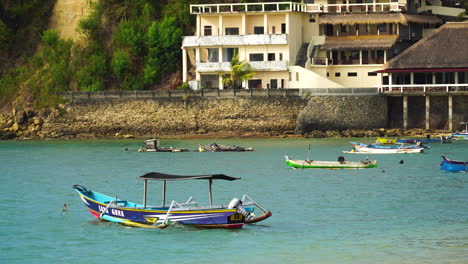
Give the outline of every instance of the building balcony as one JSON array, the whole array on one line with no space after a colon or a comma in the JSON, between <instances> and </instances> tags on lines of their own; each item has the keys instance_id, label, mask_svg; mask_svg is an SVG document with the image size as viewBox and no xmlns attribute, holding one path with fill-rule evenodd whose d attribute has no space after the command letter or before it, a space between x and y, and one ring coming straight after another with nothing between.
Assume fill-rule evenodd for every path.
<instances>
[{"instance_id":1,"label":"building balcony","mask_svg":"<svg viewBox=\"0 0 468 264\"><path fill-rule=\"evenodd\" d=\"M253 35L235 35L213 36L185 36L183 40L182 47L189 47L212 46L232 46L255 45L284 45L288 44L287 35L285 34L257 34Z\"/></svg>"},{"instance_id":2,"label":"building balcony","mask_svg":"<svg viewBox=\"0 0 468 264\"><path fill-rule=\"evenodd\" d=\"M236 3L214 4L202 4L190 5L190 10L191 14L221 14L228 13L275 12L292 12L290 11L308 13L332 13L377 12L399 12L406 9L406 0L400 0L396 2L378 3L377 2L371 3L324 4L307 4L291 2L254 3Z\"/></svg>"},{"instance_id":3,"label":"building balcony","mask_svg":"<svg viewBox=\"0 0 468 264\"><path fill-rule=\"evenodd\" d=\"M288 69L288 62L286 61L252 61L248 63L250 63L251 67L255 69L255 71L287 71Z\"/></svg>"},{"instance_id":4,"label":"building balcony","mask_svg":"<svg viewBox=\"0 0 468 264\"><path fill-rule=\"evenodd\" d=\"M203 73L206 72L229 72L231 69L230 62L199 62L197 63L196 64L196 71L199 72Z\"/></svg>"},{"instance_id":5,"label":"building balcony","mask_svg":"<svg viewBox=\"0 0 468 264\"><path fill-rule=\"evenodd\" d=\"M262 12L280 12L291 11L306 12L306 5L300 3L290 2L273 2L269 3L237 3L215 4L200 4L190 5L190 14L205 14L228 13L239 13Z\"/></svg>"},{"instance_id":6,"label":"building balcony","mask_svg":"<svg viewBox=\"0 0 468 264\"><path fill-rule=\"evenodd\" d=\"M251 61L249 63L254 70L255 71L288 71L288 61ZM229 72L231 69L230 62L200 62L196 64L196 71L201 73L214 72Z\"/></svg>"}]
</instances>

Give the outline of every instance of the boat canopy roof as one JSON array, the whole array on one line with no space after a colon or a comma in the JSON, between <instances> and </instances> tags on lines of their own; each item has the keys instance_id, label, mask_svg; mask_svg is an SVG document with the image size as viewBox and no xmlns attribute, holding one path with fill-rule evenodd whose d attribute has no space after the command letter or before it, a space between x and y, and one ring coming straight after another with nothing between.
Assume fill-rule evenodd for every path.
<instances>
[{"instance_id":1,"label":"boat canopy roof","mask_svg":"<svg viewBox=\"0 0 468 264\"><path fill-rule=\"evenodd\" d=\"M242 178L231 177L223 174L201 175L194 175L190 176L176 175L167 174L156 172L150 172L146 174L139 177L139 179L146 180L160 180L167 181L184 180L199 179L214 180L212 179L219 180L227 180L231 181L236 180Z\"/></svg>"}]
</instances>

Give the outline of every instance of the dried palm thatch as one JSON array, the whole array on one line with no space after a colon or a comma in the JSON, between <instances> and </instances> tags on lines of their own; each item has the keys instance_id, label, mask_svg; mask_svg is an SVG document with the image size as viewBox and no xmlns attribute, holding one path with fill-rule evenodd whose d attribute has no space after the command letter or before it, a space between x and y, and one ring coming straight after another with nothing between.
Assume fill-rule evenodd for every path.
<instances>
[{"instance_id":1,"label":"dried palm thatch","mask_svg":"<svg viewBox=\"0 0 468 264\"><path fill-rule=\"evenodd\" d=\"M416 43L394 58L386 63L386 69L426 69L457 68L468 68L468 47L467 43L468 37L468 22L448 22L431 33Z\"/></svg>"},{"instance_id":2,"label":"dried palm thatch","mask_svg":"<svg viewBox=\"0 0 468 264\"><path fill-rule=\"evenodd\" d=\"M365 35L363 36L347 36L331 37L327 37L324 44L321 47L321 49L328 50L357 50L361 49L374 50L390 49L397 41L399 36L397 35Z\"/></svg>"},{"instance_id":3,"label":"dried palm thatch","mask_svg":"<svg viewBox=\"0 0 468 264\"><path fill-rule=\"evenodd\" d=\"M394 13L353 13L349 14L321 14L319 18L319 24L341 24L345 25L364 24L373 24L396 23L407 25L408 23L429 24L442 24L442 20L435 16L425 15L412 14Z\"/></svg>"}]
</instances>

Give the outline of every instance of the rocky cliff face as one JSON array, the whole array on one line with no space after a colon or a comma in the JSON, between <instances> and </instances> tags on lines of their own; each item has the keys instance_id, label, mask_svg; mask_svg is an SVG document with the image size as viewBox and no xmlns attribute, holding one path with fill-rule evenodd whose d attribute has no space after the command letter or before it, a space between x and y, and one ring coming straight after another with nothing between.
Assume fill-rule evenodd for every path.
<instances>
[{"instance_id":1,"label":"rocky cliff face","mask_svg":"<svg viewBox=\"0 0 468 264\"><path fill-rule=\"evenodd\" d=\"M267 135L292 134L295 129L297 116L306 104L306 100L298 98L190 98L186 100L176 99L144 100L134 101L112 101L72 104L66 107L64 113L56 117L50 118L44 123L42 128L44 133L51 136L72 135L84 136L88 135L107 136L123 135L146 136L196 134L219 132L235 133L241 135L247 133L262 133Z\"/></svg>"}]
</instances>

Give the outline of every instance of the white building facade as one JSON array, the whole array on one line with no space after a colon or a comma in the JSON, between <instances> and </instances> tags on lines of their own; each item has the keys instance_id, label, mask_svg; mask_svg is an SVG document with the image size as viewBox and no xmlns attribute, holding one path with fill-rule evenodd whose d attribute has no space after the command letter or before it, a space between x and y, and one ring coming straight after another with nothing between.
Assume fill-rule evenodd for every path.
<instances>
[{"instance_id":1,"label":"white building facade","mask_svg":"<svg viewBox=\"0 0 468 264\"><path fill-rule=\"evenodd\" d=\"M300 3L294 2L190 5L191 14L196 16L196 31L194 36L185 36L182 43L183 57L183 81L188 82L193 89L224 89L221 75L230 73L230 62L234 54L238 54L240 60L247 60L255 71L254 77L241 85L245 88L253 89L372 87L382 84L382 78L375 71L383 69L384 63L442 23L438 17L418 14L417 5L407 6L406 0L391 2L387 0L346 0L342 1L330 0L306 0ZM410 15L407 10L415 10Z\"/></svg>"}]
</instances>

